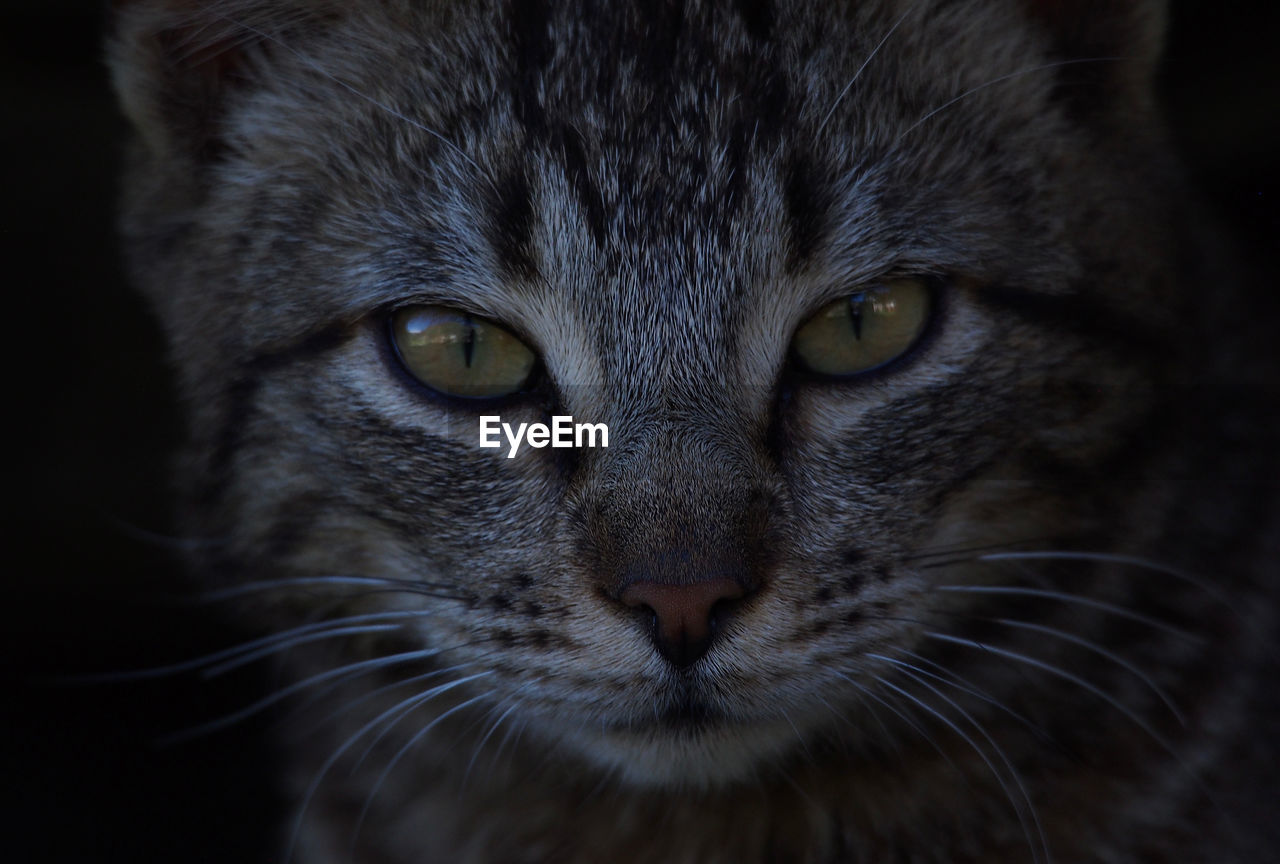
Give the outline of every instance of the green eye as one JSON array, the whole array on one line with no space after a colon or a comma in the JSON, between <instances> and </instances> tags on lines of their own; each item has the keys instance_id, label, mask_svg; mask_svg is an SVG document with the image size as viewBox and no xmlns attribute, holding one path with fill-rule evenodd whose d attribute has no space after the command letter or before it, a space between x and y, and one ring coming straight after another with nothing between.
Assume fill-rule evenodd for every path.
<instances>
[{"instance_id":1,"label":"green eye","mask_svg":"<svg viewBox=\"0 0 1280 864\"><path fill-rule=\"evenodd\" d=\"M924 330L930 315L930 294L924 283L915 279L898 279L863 290L829 304L800 327L794 336L793 349L797 357L809 370L824 375L845 377L876 368L900 356L915 344Z\"/></svg>"},{"instance_id":2,"label":"green eye","mask_svg":"<svg viewBox=\"0 0 1280 864\"><path fill-rule=\"evenodd\" d=\"M408 372L425 385L443 394L457 397L480 399L501 397L517 392L527 383L535 363L535 355L526 345L504 328L459 310L441 306L425 305L402 308L395 313L391 322L391 335L397 354Z\"/></svg>"}]
</instances>

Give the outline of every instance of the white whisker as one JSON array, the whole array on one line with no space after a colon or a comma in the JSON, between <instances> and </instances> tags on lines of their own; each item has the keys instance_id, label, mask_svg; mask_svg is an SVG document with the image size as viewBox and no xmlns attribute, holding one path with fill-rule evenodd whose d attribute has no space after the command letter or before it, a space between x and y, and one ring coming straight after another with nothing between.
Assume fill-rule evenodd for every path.
<instances>
[{"instance_id":1,"label":"white whisker","mask_svg":"<svg viewBox=\"0 0 1280 864\"><path fill-rule=\"evenodd\" d=\"M446 649L427 649L380 657L344 665L298 681L233 713L184 731L165 736L158 743L168 745L222 729L263 711L297 693L317 684L358 671L363 673L434 656Z\"/></svg>"},{"instance_id":2,"label":"white whisker","mask_svg":"<svg viewBox=\"0 0 1280 864\"><path fill-rule=\"evenodd\" d=\"M899 17L869 54L837 96L814 133L814 138L819 135L832 117L838 106L850 89L870 63L878 54L885 44L906 18L915 8L915 3Z\"/></svg>"},{"instance_id":3,"label":"white whisker","mask_svg":"<svg viewBox=\"0 0 1280 864\"><path fill-rule=\"evenodd\" d=\"M1025 68L1000 76L968 90L928 112L901 133L895 140L900 141L908 134L939 113L968 97L980 91L997 84L1033 73L1076 64L1107 62L1113 62L1124 58L1111 56L1058 61Z\"/></svg>"},{"instance_id":4,"label":"white whisker","mask_svg":"<svg viewBox=\"0 0 1280 864\"><path fill-rule=\"evenodd\" d=\"M925 741L958 773L963 777L963 773L932 735L903 712L882 698L869 688L843 673L836 672L837 675L852 685L860 692L889 710Z\"/></svg>"},{"instance_id":5,"label":"white whisker","mask_svg":"<svg viewBox=\"0 0 1280 864\"><path fill-rule=\"evenodd\" d=\"M1101 656L1115 663L1139 678L1156 694L1182 726L1186 726L1185 717L1165 691L1144 672L1132 663L1092 641L1059 629L1034 623L1003 618L992 619L1003 626L1043 633L1080 646Z\"/></svg>"},{"instance_id":6,"label":"white whisker","mask_svg":"<svg viewBox=\"0 0 1280 864\"><path fill-rule=\"evenodd\" d=\"M1175 753L1170 743L1143 719L1127 706L1105 691L1082 678L1045 661L1017 652L969 639L933 632L924 632L926 637L972 648L1010 659L1044 671L1068 681L1083 689L1109 704L1132 721L1168 752Z\"/></svg>"},{"instance_id":7,"label":"white whisker","mask_svg":"<svg viewBox=\"0 0 1280 864\"><path fill-rule=\"evenodd\" d=\"M401 624L376 624L374 625L352 626L323 630L307 635L280 641L211 667L202 670L202 676L208 678L215 677L258 660L286 651L297 646L344 636L369 634L401 630Z\"/></svg>"},{"instance_id":8,"label":"white whisker","mask_svg":"<svg viewBox=\"0 0 1280 864\"><path fill-rule=\"evenodd\" d=\"M911 657L918 662L928 665L938 670L941 674L933 674L917 666L917 671L947 685L955 688L982 701L1007 714L1025 726L1043 741L1059 746L1044 729L1020 713L1012 709L970 680L939 664L907 649L897 648L899 652Z\"/></svg>"},{"instance_id":9,"label":"white whisker","mask_svg":"<svg viewBox=\"0 0 1280 864\"><path fill-rule=\"evenodd\" d=\"M410 678L397 680L368 692L363 697L353 700L316 723L308 727L309 730L316 728L344 711L347 707L354 708L381 693L412 683L462 668L466 663L441 669L436 669ZM367 670L356 670L346 676L338 676L326 685L315 690L299 702L291 711L300 711L322 699L344 684L348 680L368 674ZM437 650L441 654L489 641L486 637L457 643Z\"/></svg>"},{"instance_id":10,"label":"white whisker","mask_svg":"<svg viewBox=\"0 0 1280 864\"><path fill-rule=\"evenodd\" d=\"M515 754L518 750L520 737L528 721L520 718L519 722L509 725L494 752L487 777L492 778L492 773L501 759L501 755L509 742L513 742L513 751L511 757L511 764L514 764Z\"/></svg>"},{"instance_id":11,"label":"white whisker","mask_svg":"<svg viewBox=\"0 0 1280 864\"><path fill-rule=\"evenodd\" d=\"M429 583L376 577L329 575L285 578L250 582L200 594L194 600L198 603L213 603L280 588L294 588L312 585L355 585L397 589L405 592L449 599L466 599L433 593L432 589L449 588Z\"/></svg>"},{"instance_id":12,"label":"white whisker","mask_svg":"<svg viewBox=\"0 0 1280 864\"><path fill-rule=\"evenodd\" d=\"M70 680L82 683L108 683L144 680L201 670L205 677L210 677L287 647L274 647L313 633L312 640L350 634L363 628L341 626L427 614L423 612L395 612L391 613L373 613L315 622L254 639L192 659L145 669L78 677ZM388 625L371 629L397 629L400 625ZM238 658L229 664L217 665L220 661ZM243 655L249 655L251 659L243 659Z\"/></svg>"},{"instance_id":13,"label":"white whisker","mask_svg":"<svg viewBox=\"0 0 1280 864\"><path fill-rule=\"evenodd\" d=\"M310 803L324 778L341 757L348 750L362 737L384 720L388 716L399 710L408 702L419 702L445 691L441 688L451 689L463 683L492 674L489 670L432 689L423 694L417 694L393 706L366 723L344 741L324 762L311 782L303 798L291 832L282 860L287 864L291 859L298 840L305 815Z\"/></svg>"},{"instance_id":14,"label":"white whisker","mask_svg":"<svg viewBox=\"0 0 1280 864\"><path fill-rule=\"evenodd\" d=\"M976 560L982 561L1029 560L1074 560L1116 564L1134 567L1170 576L1195 586L1234 612L1239 617L1244 617L1226 594L1206 580L1184 570L1137 556L1119 554L1058 550L1038 550L1023 552L1008 551L989 553L977 556Z\"/></svg>"},{"instance_id":15,"label":"white whisker","mask_svg":"<svg viewBox=\"0 0 1280 864\"><path fill-rule=\"evenodd\" d=\"M301 736L306 735L330 723L341 715L351 712L361 705L373 700L390 691L445 675L466 668L467 664L458 664L453 666L434 670L379 686L350 701L346 702L320 719L297 730L296 735Z\"/></svg>"},{"instance_id":16,"label":"white whisker","mask_svg":"<svg viewBox=\"0 0 1280 864\"><path fill-rule=\"evenodd\" d=\"M372 804L378 793L394 768L405 755L436 726L450 716L494 694L496 690L489 690L462 702L443 712L434 718L416 733L396 752L376 779L355 822L352 830L351 845L353 850ZM465 680L473 680L477 675Z\"/></svg>"},{"instance_id":17,"label":"white whisker","mask_svg":"<svg viewBox=\"0 0 1280 864\"><path fill-rule=\"evenodd\" d=\"M511 705L489 724L488 728L476 744L463 776L462 785L465 786L468 781L475 764L484 747L506 718L522 704L517 697L519 693L531 686L534 682L530 680L507 696L490 711L490 717L502 706L503 702L510 701Z\"/></svg>"},{"instance_id":18,"label":"white whisker","mask_svg":"<svg viewBox=\"0 0 1280 864\"><path fill-rule=\"evenodd\" d=\"M1035 597L1060 601L1066 603L1092 608L1147 625L1196 644L1204 644L1204 638L1176 626L1118 605L1071 593L1043 589L1014 586L979 585L936 585L933 590L947 592L1016 596Z\"/></svg>"},{"instance_id":19,"label":"white whisker","mask_svg":"<svg viewBox=\"0 0 1280 864\"><path fill-rule=\"evenodd\" d=\"M882 686L890 688L912 702L942 722L970 746L973 750L986 765L1002 790L1013 809L1021 826L1035 862L1040 860L1023 809L1017 802L1003 775L998 771L985 750L981 747L953 721L940 711L907 691L878 676L876 681ZM1034 818L1034 808L1028 797L1026 803ZM1016 782L1017 778L1016 772L1012 772ZM1047 843L1043 849L1048 854ZM985 736L985 730L979 729Z\"/></svg>"},{"instance_id":20,"label":"white whisker","mask_svg":"<svg viewBox=\"0 0 1280 864\"><path fill-rule=\"evenodd\" d=\"M354 775L368 758L380 742L406 717L422 704L442 692L446 692L454 687L459 682L450 682L446 684L425 692L424 699L408 702L402 702L396 710L396 716L387 717L384 727L371 740L352 765L350 773ZM442 674L448 671L455 671L471 664L460 664L445 670L440 670ZM472 679L464 678L463 683Z\"/></svg>"},{"instance_id":21,"label":"white whisker","mask_svg":"<svg viewBox=\"0 0 1280 864\"><path fill-rule=\"evenodd\" d=\"M920 676L931 674L913 664L878 654L867 654L868 657L889 663L903 670L906 675L944 701L956 711L985 739L1008 770L1025 804L1040 841L1040 848L1044 851L1045 862L1050 862L1052 857L1036 808L1027 791L1021 776L1005 752L983 726L967 711ZM1034 860L1040 860L1028 831L1027 840ZM1023 822L1024 832L1027 828L1020 812L1018 821ZM1016 803L1010 797L1010 803L1018 810Z\"/></svg>"},{"instance_id":22,"label":"white whisker","mask_svg":"<svg viewBox=\"0 0 1280 864\"><path fill-rule=\"evenodd\" d=\"M213 538L189 537L166 535L140 527L113 514L103 513L105 520L110 522L121 533L130 538L154 547L183 552L192 552L207 549L213 549L225 546L232 542L228 537Z\"/></svg>"}]
</instances>

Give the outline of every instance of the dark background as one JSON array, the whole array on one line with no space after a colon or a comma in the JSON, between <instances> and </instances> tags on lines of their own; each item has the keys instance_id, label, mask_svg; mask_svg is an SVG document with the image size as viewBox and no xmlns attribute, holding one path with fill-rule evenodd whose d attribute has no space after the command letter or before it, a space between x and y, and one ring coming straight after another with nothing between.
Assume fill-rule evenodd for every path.
<instances>
[{"instance_id":1,"label":"dark background","mask_svg":"<svg viewBox=\"0 0 1280 864\"><path fill-rule=\"evenodd\" d=\"M244 637L208 611L162 602L176 582L170 553L138 538L139 531L168 532L165 456L180 435L155 323L123 282L112 226L123 122L116 112L101 59L101 5L60 0L0 12L5 120L0 132L6 208L2 226L9 357L5 366L7 577L0 597L1 759L5 789L16 801L0 809L14 824L4 832L8 861L267 861L268 833L283 815L271 788L271 758L262 721L184 745L157 747L156 739L244 704L267 685L253 674L209 683L186 677L131 684L91 685L61 681L65 675L147 667L222 647ZM1270 265L1280 228L1276 157L1280 141L1280 73L1273 44L1280 25L1271 3L1239 4L1234 16L1220 12L1230 4L1177 1L1162 88L1179 147L1205 203L1255 268L1259 314L1280 322Z\"/></svg>"}]
</instances>

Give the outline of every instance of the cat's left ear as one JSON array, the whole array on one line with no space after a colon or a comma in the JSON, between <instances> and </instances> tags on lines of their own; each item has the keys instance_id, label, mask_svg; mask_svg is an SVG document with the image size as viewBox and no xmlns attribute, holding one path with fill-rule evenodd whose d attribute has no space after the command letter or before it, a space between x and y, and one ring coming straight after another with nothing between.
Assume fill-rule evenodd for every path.
<instances>
[{"instance_id":1,"label":"cat's left ear","mask_svg":"<svg viewBox=\"0 0 1280 864\"><path fill-rule=\"evenodd\" d=\"M113 0L106 54L120 104L152 157L186 164L194 175L218 155L224 143L223 119L237 95L254 88L269 71L271 56L300 41L311 30L321 30L326 17L338 15L341 7L338 0Z\"/></svg>"},{"instance_id":2,"label":"cat's left ear","mask_svg":"<svg viewBox=\"0 0 1280 864\"><path fill-rule=\"evenodd\" d=\"M1018 0L1026 13L1048 39L1052 61L1064 64L1056 70L1059 82L1058 94L1073 115L1085 120L1117 108L1126 110L1151 108L1153 84L1163 47L1167 22L1167 0Z\"/></svg>"}]
</instances>

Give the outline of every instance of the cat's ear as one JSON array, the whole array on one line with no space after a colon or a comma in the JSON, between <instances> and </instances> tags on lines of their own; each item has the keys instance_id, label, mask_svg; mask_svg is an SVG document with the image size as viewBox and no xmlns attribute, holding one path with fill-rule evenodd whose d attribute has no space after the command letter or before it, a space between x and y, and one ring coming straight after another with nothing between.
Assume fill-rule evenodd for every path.
<instances>
[{"instance_id":1,"label":"cat's ear","mask_svg":"<svg viewBox=\"0 0 1280 864\"><path fill-rule=\"evenodd\" d=\"M1080 119L1087 119L1116 110L1148 109L1151 105L1154 79L1163 47L1167 20L1167 3L1163 0L1018 0L1026 13L1048 38L1052 61L1062 64L1056 71L1060 85L1057 93L1070 111Z\"/></svg>"},{"instance_id":2,"label":"cat's ear","mask_svg":"<svg viewBox=\"0 0 1280 864\"><path fill-rule=\"evenodd\" d=\"M193 160L199 164L216 158L223 145L222 123L229 101L263 74L270 54L289 44L305 27L318 25L325 10L334 11L331 3L296 0L114 0L107 49L113 82L124 111L153 155L161 158Z\"/></svg>"}]
</instances>

